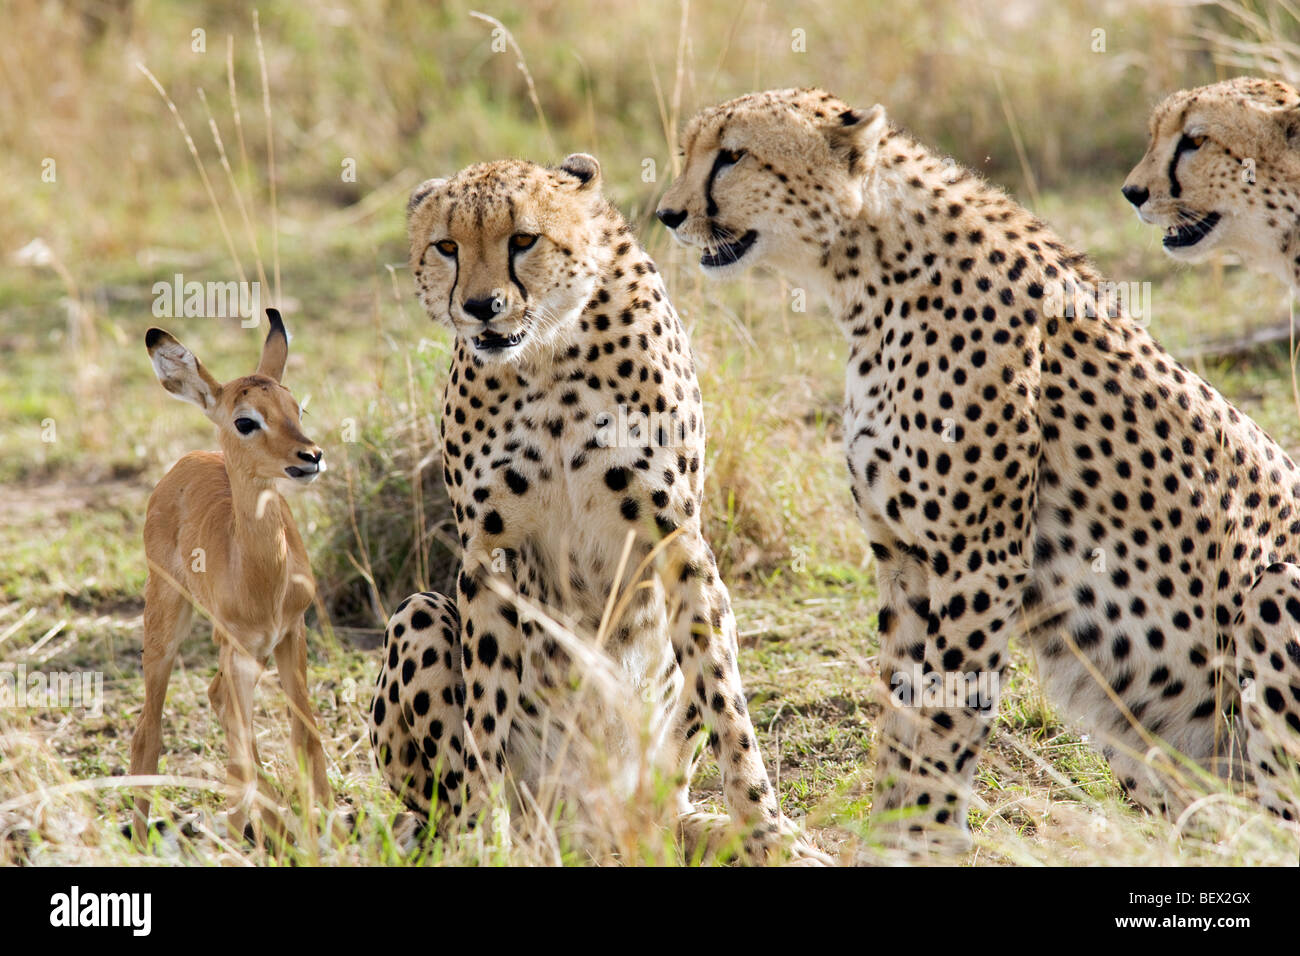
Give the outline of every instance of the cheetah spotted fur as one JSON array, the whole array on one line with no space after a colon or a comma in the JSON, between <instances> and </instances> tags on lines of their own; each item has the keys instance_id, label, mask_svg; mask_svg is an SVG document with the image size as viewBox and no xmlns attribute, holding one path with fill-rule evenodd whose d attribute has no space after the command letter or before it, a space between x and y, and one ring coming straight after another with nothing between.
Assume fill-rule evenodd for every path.
<instances>
[{"instance_id":1,"label":"cheetah spotted fur","mask_svg":"<svg viewBox=\"0 0 1300 956\"><path fill-rule=\"evenodd\" d=\"M705 734L718 760L725 803L744 836L744 851L758 860L792 835L766 774L739 677L735 617L701 527L704 447L702 404L686 332L669 301L659 273L618 212L601 194L599 165L578 153L555 169L507 160L468 167L450 180L428 180L414 191L408 209L410 261L420 301L433 320L452 326L456 337L441 422L443 466L463 554L456 595L414 594L390 618L371 716L372 743L384 775L408 805L446 828L476 818L498 786L536 802L554 781L588 825L619 809L601 793L627 799L648 767L671 784L668 813L679 822L697 820L687 789ZM603 675L624 691L624 699L593 699L575 689ZM610 592L629 596L607 621Z\"/></svg>"},{"instance_id":2,"label":"cheetah spotted fur","mask_svg":"<svg viewBox=\"0 0 1300 956\"><path fill-rule=\"evenodd\" d=\"M911 707L889 692L923 674L1005 673L1011 634L1025 635L1050 698L1103 752L1126 791L1146 806L1173 811L1190 797L1162 747L1178 751L1221 776L1253 783L1265 804L1294 820L1294 758L1300 726L1300 552L1300 470L1257 425L1170 356L1114 302L1097 296L1101 276L1006 194L926 148L888 121L883 108L855 109L822 90L782 90L753 94L700 112L684 130L685 166L662 200L657 214L681 242L701 250L704 271L725 277L762 262L826 297L849 346L844 424L852 491L878 565L880 666L888 702L878 735L873 811L887 839L923 849L968 846L967 813L976 764L992 725L974 699Z\"/></svg>"}]
</instances>

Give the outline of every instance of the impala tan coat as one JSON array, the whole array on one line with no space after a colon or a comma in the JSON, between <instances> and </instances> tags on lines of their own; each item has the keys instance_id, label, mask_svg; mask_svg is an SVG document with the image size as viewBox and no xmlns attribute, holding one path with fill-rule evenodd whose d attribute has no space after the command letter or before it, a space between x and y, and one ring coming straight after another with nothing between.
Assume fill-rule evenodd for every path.
<instances>
[{"instance_id":1,"label":"impala tan coat","mask_svg":"<svg viewBox=\"0 0 1300 956\"><path fill-rule=\"evenodd\" d=\"M228 778L234 802L230 817L232 830L243 830L257 780L258 756L252 730L253 692L265 662L273 655L290 708L293 753L310 768L310 786L315 799L330 800L324 755L307 692L305 612L316 592L307 554L287 503L276 489L278 479L311 482L323 468L321 450L300 430L299 405L280 383L288 353L287 334L276 310L267 310L271 326L256 373L224 384L217 382L192 353L166 331L150 328L145 342L159 380L175 396L198 406L218 426L221 451L188 453L161 479L149 501L144 531L148 575L145 598L143 653L145 701L132 742L131 775L156 773L161 746L161 720L167 685L181 640L188 634L195 605L211 618L220 649L219 668L208 693L227 735L229 749ZM136 799L135 835L143 843L149 803L143 795ZM278 829L278 821L268 810L262 821Z\"/></svg>"}]
</instances>

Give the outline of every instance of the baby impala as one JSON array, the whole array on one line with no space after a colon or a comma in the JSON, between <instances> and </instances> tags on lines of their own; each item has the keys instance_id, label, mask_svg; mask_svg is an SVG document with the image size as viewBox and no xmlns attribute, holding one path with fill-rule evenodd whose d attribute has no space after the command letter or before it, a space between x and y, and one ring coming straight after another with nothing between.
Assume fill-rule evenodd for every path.
<instances>
[{"instance_id":1,"label":"baby impala","mask_svg":"<svg viewBox=\"0 0 1300 956\"><path fill-rule=\"evenodd\" d=\"M228 820L233 833L244 830L255 795L259 762L252 726L253 693L262 669L273 654L289 705L294 758L310 769L309 795L328 804L331 798L322 747L307 692L305 611L315 596L315 582L288 504L275 487L280 478L307 485L324 469L321 449L300 429L300 406L280 382L289 352L286 330L276 309L267 309L270 328L256 372L223 384L214 379L192 352L163 329L149 328L145 341L155 372L166 391L199 407L218 428L221 452L193 452L183 456L158 484L149 501L144 531L148 576L145 598L143 653L145 700L132 742L131 775L150 775L157 771L161 742L161 719L168 680L182 639L188 634L195 605L210 618L220 650L218 671L209 688L209 698L227 734L232 807ZM145 843L149 801L143 794L136 799L134 821L135 840ZM278 833L281 824L265 803L261 821Z\"/></svg>"}]
</instances>

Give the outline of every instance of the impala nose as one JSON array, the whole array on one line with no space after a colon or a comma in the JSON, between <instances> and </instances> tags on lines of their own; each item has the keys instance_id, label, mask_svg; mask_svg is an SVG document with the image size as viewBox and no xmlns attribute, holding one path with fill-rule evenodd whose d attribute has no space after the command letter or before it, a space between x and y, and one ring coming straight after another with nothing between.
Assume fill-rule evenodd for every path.
<instances>
[{"instance_id":1,"label":"impala nose","mask_svg":"<svg viewBox=\"0 0 1300 956\"><path fill-rule=\"evenodd\" d=\"M1149 190L1143 187L1131 185L1124 185L1121 190L1124 197L1136 207L1140 207L1146 202L1149 197Z\"/></svg>"},{"instance_id":2,"label":"impala nose","mask_svg":"<svg viewBox=\"0 0 1300 956\"><path fill-rule=\"evenodd\" d=\"M313 444L309 446L310 450L300 450L295 453L302 466L292 465L285 468L284 473L289 477L300 483L309 483L315 480L326 468L323 459L323 451Z\"/></svg>"},{"instance_id":3,"label":"impala nose","mask_svg":"<svg viewBox=\"0 0 1300 956\"><path fill-rule=\"evenodd\" d=\"M664 208L659 208L656 213L657 218L667 227L671 229L675 229L680 226L685 219L687 214L684 210L676 210Z\"/></svg>"}]
</instances>

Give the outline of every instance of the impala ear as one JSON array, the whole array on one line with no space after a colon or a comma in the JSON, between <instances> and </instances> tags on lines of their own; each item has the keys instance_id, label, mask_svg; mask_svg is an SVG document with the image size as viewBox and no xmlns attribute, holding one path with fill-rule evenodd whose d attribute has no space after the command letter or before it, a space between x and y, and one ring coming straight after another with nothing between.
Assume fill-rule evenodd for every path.
<instances>
[{"instance_id":1,"label":"impala ear","mask_svg":"<svg viewBox=\"0 0 1300 956\"><path fill-rule=\"evenodd\" d=\"M177 398L194 404L210 416L215 409L220 399L222 387L208 372L194 354L169 333L159 328L151 328L146 332L145 343L155 372L162 386Z\"/></svg>"},{"instance_id":2,"label":"impala ear","mask_svg":"<svg viewBox=\"0 0 1300 956\"><path fill-rule=\"evenodd\" d=\"M288 335L278 310L273 308L267 308L267 313L270 329L266 338L257 373L273 379L278 383L282 377L288 357Z\"/></svg>"},{"instance_id":3,"label":"impala ear","mask_svg":"<svg viewBox=\"0 0 1300 956\"><path fill-rule=\"evenodd\" d=\"M874 157L875 151L889 126L883 106L878 104L867 110L853 109L844 111L829 121L825 129L827 140L833 154L847 165L851 174L860 174L866 171Z\"/></svg>"},{"instance_id":4,"label":"impala ear","mask_svg":"<svg viewBox=\"0 0 1300 956\"><path fill-rule=\"evenodd\" d=\"M599 162L591 155L584 153L575 153L567 157L560 166L561 170L575 177L579 182L579 190L598 189L601 181L601 170Z\"/></svg>"}]
</instances>

